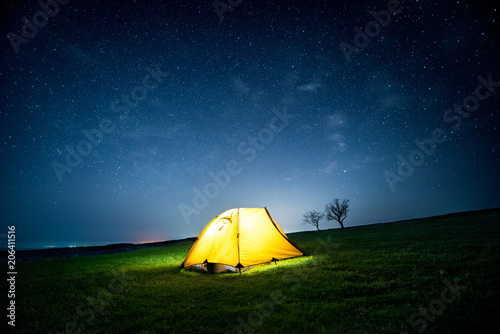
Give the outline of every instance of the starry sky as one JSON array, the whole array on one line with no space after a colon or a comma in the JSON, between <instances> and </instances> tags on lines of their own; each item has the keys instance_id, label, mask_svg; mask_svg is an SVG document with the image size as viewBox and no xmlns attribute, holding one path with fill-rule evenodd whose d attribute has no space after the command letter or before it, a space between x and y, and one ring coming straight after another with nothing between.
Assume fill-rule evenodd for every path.
<instances>
[{"instance_id":1,"label":"starry sky","mask_svg":"<svg viewBox=\"0 0 500 334\"><path fill-rule=\"evenodd\" d=\"M320 210L334 198L349 198L351 211L344 223L346 227L500 206L500 153L498 85L500 78L499 13L496 6L472 1L406 1L396 4L386 1L233 1L233 8L223 1L194 1L124 0L60 1L57 12L51 3L44 10L35 0L3 1L1 19L2 42L0 124L1 187L0 240L6 241L7 226L16 225L18 248L158 241L197 236L208 222L223 211L236 207L266 207L285 233L315 229L301 224L305 211ZM322 220L320 228L340 227Z\"/></svg>"}]
</instances>

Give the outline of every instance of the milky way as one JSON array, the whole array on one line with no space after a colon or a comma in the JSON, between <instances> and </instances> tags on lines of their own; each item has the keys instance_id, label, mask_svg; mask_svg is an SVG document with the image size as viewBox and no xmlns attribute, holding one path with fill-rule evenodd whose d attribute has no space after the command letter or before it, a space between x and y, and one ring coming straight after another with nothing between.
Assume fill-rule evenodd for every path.
<instances>
[{"instance_id":1,"label":"milky way","mask_svg":"<svg viewBox=\"0 0 500 334\"><path fill-rule=\"evenodd\" d=\"M321 209L334 198L350 198L351 207L345 227L500 206L498 93L500 76L498 35L499 17L496 6L463 1L351 1L231 1L175 1L42 1L42 6L35 1L8 1L2 5L1 126L1 236L6 234L7 226L16 225L18 247L86 245L175 239L196 236L215 215L234 207L266 207L286 233L313 228L301 224L303 212ZM339 227L331 222L321 221L320 228Z\"/></svg>"}]
</instances>

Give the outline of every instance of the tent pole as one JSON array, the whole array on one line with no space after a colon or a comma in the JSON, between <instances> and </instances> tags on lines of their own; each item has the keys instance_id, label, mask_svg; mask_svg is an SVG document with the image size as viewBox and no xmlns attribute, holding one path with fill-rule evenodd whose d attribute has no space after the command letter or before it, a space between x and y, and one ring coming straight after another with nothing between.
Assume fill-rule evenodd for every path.
<instances>
[{"instance_id":1,"label":"tent pole","mask_svg":"<svg viewBox=\"0 0 500 334\"><path fill-rule=\"evenodd\" d=\"M238 266L239 274L241 274L241 270L240 253L240 235L239 231L240 223L240 208L238 208L237 228L237 233L238 251Z\"/></svg>"}]
</instances>

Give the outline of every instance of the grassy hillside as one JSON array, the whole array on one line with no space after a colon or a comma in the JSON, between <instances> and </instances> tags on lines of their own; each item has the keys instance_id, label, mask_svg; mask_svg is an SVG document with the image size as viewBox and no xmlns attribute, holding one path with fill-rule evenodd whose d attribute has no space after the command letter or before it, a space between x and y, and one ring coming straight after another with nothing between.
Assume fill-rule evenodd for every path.
<instances>
[{"instance_id":1,"label":"grassy hillside","mask_svg":"<svg viewBox=\"0 0 500 334\"><path fill-rule=\"evenodd\" d=\"M17 266L16 297L16 333L140 333L401 333L499 333L500 295L500 209L351 228L289 234L290 239L306 252L309 256L258 266L244 273L211 275L178 270L191 246L191 242L163 248L154 248L116 254L64 259L44 260L22 263ZM5 278L2 282L2 295L7 289ZM5 331L14 333L9 325Z\"/></svg>"}]
</instances>

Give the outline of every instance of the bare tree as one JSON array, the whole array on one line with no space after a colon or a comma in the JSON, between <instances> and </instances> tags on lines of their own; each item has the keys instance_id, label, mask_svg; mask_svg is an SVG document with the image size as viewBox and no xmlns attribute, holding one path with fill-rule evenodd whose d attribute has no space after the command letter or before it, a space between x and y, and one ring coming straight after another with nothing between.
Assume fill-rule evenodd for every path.
<instances>
[{"instance_id":1,"label":"bare tree","mask_svg":"<svg viewBox=\"0 0 500 334\"><path fill-rule=\"evenodd\" d=\"M326 219L330 221L333 220L337 221L341 226L341 228L344 228L343 222L346 217L348 212L349 212L349 200L347 199L343 199L341 203L339 199L334 199L331 203L327 204L325 208Z\"/></svg>"},{"instance_id":2,"label":"bare tree","mask_svg":"<svg viewBox=\"0 0 500 334\"><path fill-rule=\"evenodd\" d=\"M319 231L319 221L323 218L324 214L317 211L309 211L303 215L304 219L303 220L303 224L309 224L315 226Z\"/></svg>"}]
</instances>

